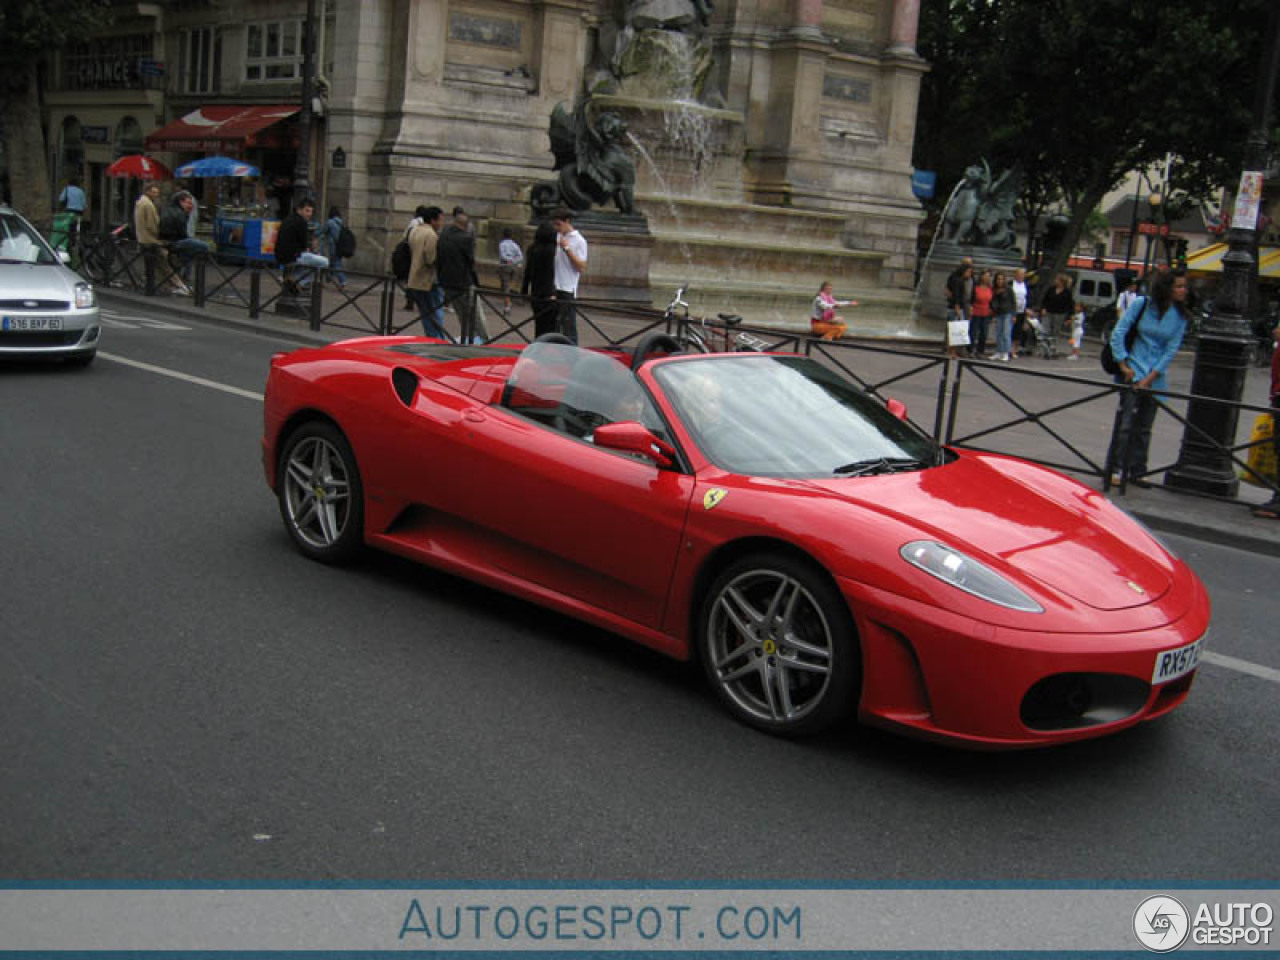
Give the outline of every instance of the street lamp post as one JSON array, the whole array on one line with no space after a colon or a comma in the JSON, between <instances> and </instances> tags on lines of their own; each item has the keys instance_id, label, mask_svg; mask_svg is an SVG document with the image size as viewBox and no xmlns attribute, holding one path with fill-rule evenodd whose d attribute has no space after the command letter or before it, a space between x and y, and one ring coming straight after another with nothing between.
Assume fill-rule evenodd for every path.
<instances>
[{"instance_id":1,"label":"street lamp post","mask_svg":"<svg viewBox=\"0 0 1280 960\"><path fill-rule=\"evenodd\" d=\"M1223 277L1214 308L1202 328L1196 353L1191 394L1238 403L1242 397L1252 336L1248 317L1257 270L1257 201L1268 156L1268 135L1273 91L1280 62L1280 9L1271 5L1266 43L1255 98L1252 130L1245 149L1244 166L1228 237L1229 250L1223 259ZM1238 408L1225 404L1192 399L1189 403L1178 463L1166 473L1166 486L1225 496L1235 496L1239 486L1229 449L1234 445L1238 422Z\"/></svg>"},{"instance_id":2,"label":"street lamp post","mask_svg":"<svg viewBox=\"0 0 1280 960\"><path fill-rule=\"evenodd\" d=\"M295 209L303 199L309 199L312 191L309 179L311 130L313 117L314 73L315 0L307 0L306 16L303 32L303 70L301 100L301 110L299 118L299 144L294 168L293 203Z\"/></svg>"}]
</instances>

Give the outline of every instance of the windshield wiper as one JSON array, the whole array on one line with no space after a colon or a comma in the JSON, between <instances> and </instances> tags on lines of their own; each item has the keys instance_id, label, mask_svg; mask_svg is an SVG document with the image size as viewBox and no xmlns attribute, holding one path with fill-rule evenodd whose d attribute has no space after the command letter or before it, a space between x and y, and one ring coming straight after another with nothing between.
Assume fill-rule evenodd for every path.
<instances>
[{"instance_id":1,"label":"windshield wiper","mask_svg":"<svg viewBox=\"0 0 1280 960\"><path fill-rule=\"evenodd\" d=\"M907 457L897 458L878 457L849 463L836 468L832 472L836 475L845 475L853 477L868 475L893 473L921 469L932 465L919 459Z\"/></svg>"}]
</instances>

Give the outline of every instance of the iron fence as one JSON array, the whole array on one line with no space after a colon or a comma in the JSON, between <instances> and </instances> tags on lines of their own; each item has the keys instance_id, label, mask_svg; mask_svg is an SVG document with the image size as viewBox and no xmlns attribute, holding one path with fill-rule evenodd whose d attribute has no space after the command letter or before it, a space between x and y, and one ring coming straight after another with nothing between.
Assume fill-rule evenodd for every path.
<instances>
[{"instance_id":1,"label":"iron fence","mask_svg":"<svg viewBox=\"0 0 1280 960\"><path fill-rule=\"evenodd\" d=\"M944 445L1018 456L1062 471L1099 478L1105 491L1112 485L1107 453L1117 403L1135 387L1087 377L1035 369L1028 363L1003 364L849 340L833 341L715 318L678 316L638 304L578 299L575 303L581 342L626 348L658 331L717 350L748 349L803 354L831 366L870 393L886 401L894 388L932 407L931 415L911 421ZM418 333L419 317L396 318L396 306L408 291L394 276L347 270L343 288L327 282L327 271L303 269L290 278L277 265L252 261L232 264L211 254L193 256L187 266L163 247L146 248L114 234L81 234L76 261L93 282L154 296L174 291L185 273L195 306L213 304L246 311L252 319L270 311L305 321L311 330L332 329L386 336ZM1265 440L1222 444L1188 419L1185 410L1191 400L1233 410L1237 423L1241 415L1271 413L1270 407L1166 391L1155 396L1157 413L1152 453L1159 462L1138 476L1121 474L1120 492L1133 480L1147 480L1175 467L1171 448L1184 434L1196 438L1255 485L1280 494L1276 479L1262 477L1248 464L1248 452ZM534 319L529 296L484 286L446 296L438 308L477 318L458 334L481 343L531 342Z\"/></svg>"}]
</instances>

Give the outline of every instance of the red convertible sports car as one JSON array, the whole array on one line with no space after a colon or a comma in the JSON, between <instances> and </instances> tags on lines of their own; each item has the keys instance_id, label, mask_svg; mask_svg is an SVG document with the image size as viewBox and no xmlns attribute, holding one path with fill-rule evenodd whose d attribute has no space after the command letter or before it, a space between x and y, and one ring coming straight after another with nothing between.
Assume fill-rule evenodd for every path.
<instances>
[{"instance_id":1,"label":"red convertible sports car","mask_svg":"<svg viewBox=\"0 0 1280 960\"><path fill-rule=\"evenodd\" d=\"M1167 713L1188 696L1211 613L1205 590L1190 569L1102 495L1058 473L1010 457L945 449L876 399L808 357L761 353L649 355L680 346L658 333L627 354L541 340L524 348L452 345L419 338L365 338L275 356L267 383L262 457L287 530L303 554L325 562L346 560L365 544L481 582L625 635L677 658L699 660L717 696L738 719L771 733L814 733L848 715L924 737L989 748L1040 746L1110 733Z\"/></svg>"}]
</instances>

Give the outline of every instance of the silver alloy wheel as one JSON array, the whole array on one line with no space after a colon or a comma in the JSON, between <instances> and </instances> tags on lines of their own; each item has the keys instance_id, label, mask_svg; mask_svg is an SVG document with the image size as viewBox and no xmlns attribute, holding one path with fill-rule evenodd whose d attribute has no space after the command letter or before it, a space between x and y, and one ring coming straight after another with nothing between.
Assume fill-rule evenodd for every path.
<instances>
[{"instance_id":1,"label":"silver alloy wheel","mask_svg":"<svg viewBox=\"0 0 1280 960\"><path fill-rule=\"evenodd\" d=\"M288 519L299 537L307 544L316 548L329 548L335 546L346 528L351 507L349 470L339 450L323 437L309 436L293 447L285 464L285 500Z\"/></svg>"},{"instance_id":2,"label":"silver alloy wheel","mask_svg":"<svg viewBox=\"0 0 1280 960\"><path fill-rule=\"evenodd\" d=\"M711 604L707 626L708 648L713 676L728 699L751 717L772 724L788 725L800 721L820 707L831 683L835 652L832 630L818 602L802 582L780 570L758 568L745 571L724 585Z\"/></svg>"}]
</instances>

